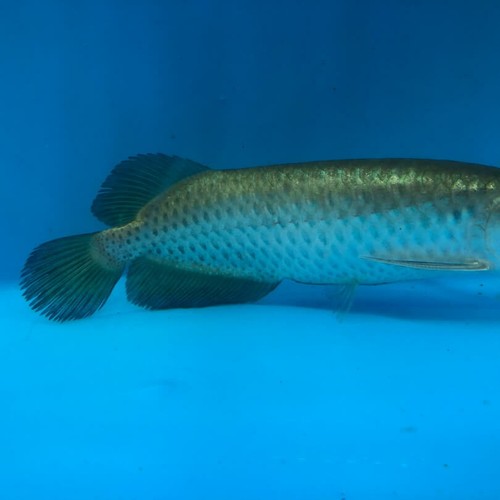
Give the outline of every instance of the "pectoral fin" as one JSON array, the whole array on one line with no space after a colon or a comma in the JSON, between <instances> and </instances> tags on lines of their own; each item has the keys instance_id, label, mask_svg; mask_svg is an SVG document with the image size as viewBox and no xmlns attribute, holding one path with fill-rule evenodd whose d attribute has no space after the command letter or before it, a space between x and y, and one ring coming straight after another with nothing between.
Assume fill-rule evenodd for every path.
<instances>
[{"instance_id":1,"label":"pectoral fin","mask_svg":"<svg viewBox=\"0 0 500 500\"><path fill-rule=\"evenodd\" d=\"M471 259L462 258L446 260L430 260L429 258L415 259L405 259L394 257L389 258L385 257L371 256L365 256L364 259L387 264L424 270L447 271L485 271L490 269L491 267L489 262L484 260L471 258Z\"/></svg>"}]
</instances>

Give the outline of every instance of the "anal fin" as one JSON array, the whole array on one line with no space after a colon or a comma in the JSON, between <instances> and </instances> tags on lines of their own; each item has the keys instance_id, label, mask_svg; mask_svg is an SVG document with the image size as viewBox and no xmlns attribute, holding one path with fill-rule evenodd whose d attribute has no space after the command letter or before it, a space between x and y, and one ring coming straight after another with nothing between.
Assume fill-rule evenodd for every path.
<instances>
[{"instance_id":1,"label":"anal fin","mask_svg":"<svg viewBox=\"0 0 500 500\"><path fill-rule=\"evenodd\" d=\"M401 259L396 257L392 258L373 256L363 256L364 259L387 264L406 267L423 270L450 271L483 271L488 270L492 267L489 262L485 260L470 258L472 259L463 258L444 260L431 260L427 258L417 259Z\"/></svg>"},{"instance_id":2,"label":"anal fin","mask_svg":"<svg viewBox=\"0 0 500 500\"><path fill-rule=\"evenodd\" d=\"M215 273L201 270L186 269L145 257L141 257L133 261L128 270L126 286L128 299L137 305L150 309L187 308L212 306L213 305L243 303L256 301L270 293L280 282L266 282L245 278L219 275Z\"/></svg>"}]
</instances>

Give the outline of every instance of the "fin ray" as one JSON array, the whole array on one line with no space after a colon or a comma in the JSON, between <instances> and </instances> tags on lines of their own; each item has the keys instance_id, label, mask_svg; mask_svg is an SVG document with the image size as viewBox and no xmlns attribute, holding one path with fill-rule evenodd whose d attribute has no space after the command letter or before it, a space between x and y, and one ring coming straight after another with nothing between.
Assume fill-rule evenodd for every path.
<instances>
[{"instance_id":1,"label":"fin ray","mask_svg":"<svg viewBox=\"0 0 500 500\"><path fill-rule=\"evenodd\" d=\"M365 256L364 259L387 264L424 270L449 271L482 271L489 270L491 267L488 261L473 258L469 259L460 258L455 260L445 261L424 259L409 259L387 258L375 256Z\"/></svg>"},{"instance_id":2,"label":"fin ray","mask_svg":"<svg viewBox=\"0 0 500 500\"><path fill-rule=\"evenodd\" d=\"M145 257L141 257L133 261L128 270L126 286L128 299L137 305L150 309L186 308L197 307L204 307L214 305L243 303L256 301L271 292L280 283L276 282L264 282L251 279L219 275L199 270L191 270L177 267Z\"/></svg>"},{"instance_id":3,"label":"fin ray","mask_svg":"<svg viewBox=\"0 0 500 500\"><path fill-rule=\"evenodd\" d=\"M21 289L31 308L52 320L59 321L64 321L83 318L91 315L103 306L123 271L123 266L111 269L102 266L94 257L91 249L92 239L95 233L90 233L53 240L45 243L34 249L26 262L21 274Z\"/></svg>"},{"instance_id":4,"label":"fin ray","mask_svg":"<svg viewBox=\"0 0 500 500\"><path fill-rule=\"evenodd\" d=\"M160 154L143 154L131 157L117 165L103 183L92 205L92 213L104 223L110 226L118 226L126 224L132 221L143 206L175 183L185 178L207 170L207 167L193 161L174 156L169 156Z\"/></svg>"}]
</instances>

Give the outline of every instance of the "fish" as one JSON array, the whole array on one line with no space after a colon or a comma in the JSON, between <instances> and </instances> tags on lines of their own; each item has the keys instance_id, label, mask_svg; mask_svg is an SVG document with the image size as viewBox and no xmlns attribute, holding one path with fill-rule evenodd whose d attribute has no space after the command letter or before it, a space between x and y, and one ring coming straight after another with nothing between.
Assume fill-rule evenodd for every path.
<instances>
[{"instance_id":1,"label":"fish","mask_svg":"<svg viewBox=\"0 0 500 500\"><path fill-rule=\"evenodd\" d=\"M20 288L30 308L49 319L62 322L91 316L104 305L121 276L126 273L126 289L128 300L147 309L193 308L254 302L269 294L285 279L307 284L334 284L344 286L349 294L357 285L371 285L451 275L461 272L493 271L499 267L498 247L500 232L500 169L491 166L443 160L409 159L356 159L308 162L234 169L213 169L191 160L159 153L132 156L115 167L103 183L92 205L92 213L109 228L98 232L64 237L43 243L31 252L21 272Z\"/></svg>"}]
</instances>

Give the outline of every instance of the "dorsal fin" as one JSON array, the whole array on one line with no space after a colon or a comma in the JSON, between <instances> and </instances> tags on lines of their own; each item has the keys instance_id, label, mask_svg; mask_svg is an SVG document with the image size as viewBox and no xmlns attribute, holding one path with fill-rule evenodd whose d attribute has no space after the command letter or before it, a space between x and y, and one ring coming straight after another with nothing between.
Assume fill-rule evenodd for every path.
<instances>
[{"instance_id":1,"label":"dorsal fin","mask_svg":"<svg viewBox=\"0 0 500 500\"><path fill-rule=\"evenodd\" d=\"M140 210L151 200L177 182L185 178L207 170L207 167L193 161L174 156L169 156L162 154L141 154L132 157L118 164L111 172L102 185L92 205L92 213L101 221L110 226L118 226L126 224L132 221Z\"/></svg>"}]
</instances>

